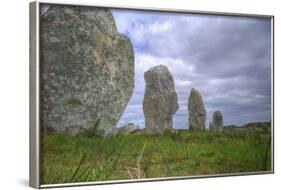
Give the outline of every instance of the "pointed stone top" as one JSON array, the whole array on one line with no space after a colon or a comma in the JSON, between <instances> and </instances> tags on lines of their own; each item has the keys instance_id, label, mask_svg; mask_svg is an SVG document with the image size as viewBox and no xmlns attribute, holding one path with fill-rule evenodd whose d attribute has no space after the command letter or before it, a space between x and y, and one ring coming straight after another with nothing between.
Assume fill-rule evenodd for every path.
<instances>
[{"instance_id":1,"label":"pointed stone top","mask_svg":"<svg viewBox=\"0 0 281 190\"><path fill-rule=\"evenodd\" d=\"M196 93L200 94L200 93L197 89L193 88L191 88L191 92L189 93Z\"/></svg>"},{"instance_id":2,"label":"pointed stone top","mask_svg":"<svg viewBox=\"0 0 281 190\"><path fill-rule=\"evenodd\" d=\"M151 68L145 72L145 75L148 75L154 73L165 73L169 72L168 67L164 65L158 65L156 66L155 66Z\"/></svg>"},{"instance_id":3,"label":"pointed stone top","mask_svg":"<svg viewBox=\"0 0 281 190\"><path fill-rule=\"evenodd\" d=\"M163 64L159 65L158 65L151 68L150 70L158 70L161 69L159 70L163 69L168 70L168 67L165 65L161 65Z\"/></svg>"},{"instance_id":4,"label":"pointed stone top","mask_svg":"<svg viewBox=\"0 0 281 190\"><path fill-rule=\"evenodd\" d=\"M190 92L189 99L189 101L193 102L196 101L194 102L200 105L200 106L204 104L202 97L200 93L197 89L193 88L192 88ZM193 103L189 104L190 105Z\"/></svg>"}]
</instances>

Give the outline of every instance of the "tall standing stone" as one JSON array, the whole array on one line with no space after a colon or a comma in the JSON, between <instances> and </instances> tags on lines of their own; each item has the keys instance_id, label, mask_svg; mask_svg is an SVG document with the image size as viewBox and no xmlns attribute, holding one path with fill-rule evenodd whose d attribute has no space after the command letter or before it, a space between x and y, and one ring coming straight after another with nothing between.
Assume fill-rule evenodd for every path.
<instances>
[{"instance_id":1,"label":"tall standing stone","mask_svg":"<svg viewBox=\"0 0 281 190\"><path fill-rule=\"evenodd\" d=\"M96 132L102 135L111 134L115 127L132 94L134 86L134 55L133 48L129 39L125 36L117 32L114 19L109 9L103 8L97 8L82 6L50 5L47 11L41 13L40 24L40 48L41 90L41 121L43 127L50 127L58 131L66 131L70 129L87 129L93 127L98 120L100 122Z\"/></svg>"},{"instance_id":2,"label":"tall standing stone","mask_svg":"<svg viewBox=\"0 0 281 190\"><path fill-rule=\"evenodd\" d=\"M203 130L205 129L206 115L206 111L204 105L203 99L202 99L201 95L196 89L192 88L189 96L188 103L189 121L189 129L192 130Z\"/></svg>"},{"instance_id":3,"label":"tall standing stone","mask_svg":"<svg viewBox=\"0 0 281 190\"><path fill-rule=\"evenodd\" d=\"M223 117L220 111L216 111L213 113L213 117L211 122L210 123L210 130L215 131L222 131L223 129Z\"/></svg>"},{"instance_id":4,"label":"tall standing stone","mask_svg":"<svg viewBox=\"0 0 281 190\"><path fill-rule=\"evenodd\" d=\"M173 122L172 117L174 113L178 110L178 106L177 95L175 91L174 82L173 78L167 67L163 65L159 65L152 68L145 72L144 76L145 80L145 92L143 104L143 108L145 119L145 129L153 133L160 133L167 129L173 129Z\"/></svg>"}]
</instances>

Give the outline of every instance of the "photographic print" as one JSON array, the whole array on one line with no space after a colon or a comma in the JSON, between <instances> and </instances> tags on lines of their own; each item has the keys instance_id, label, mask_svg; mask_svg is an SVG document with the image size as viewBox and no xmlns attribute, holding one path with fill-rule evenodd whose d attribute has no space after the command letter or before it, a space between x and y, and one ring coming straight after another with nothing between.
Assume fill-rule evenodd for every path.
<instances>
[{"instance_id":1,"label":"photographic print","mask_svg":"<svg viewBox=\"0 0 281 190\"><path fill-rule=\"evenodd\" d=\"M89 182L124 182L148 180L179 179L185 178L273 173L273 115L272 70L273 65L272 16L239 15L161 10L153 10L39 3L39 84L40 161L39 176L41 185L71 184Z\"/></svg>"}]
</instances>

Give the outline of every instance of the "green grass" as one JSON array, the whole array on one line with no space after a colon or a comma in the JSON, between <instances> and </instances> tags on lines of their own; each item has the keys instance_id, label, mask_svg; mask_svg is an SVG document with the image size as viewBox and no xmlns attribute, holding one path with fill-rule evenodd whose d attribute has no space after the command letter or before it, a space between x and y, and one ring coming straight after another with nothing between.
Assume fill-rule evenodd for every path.
<instances>
[{"instance_id":1,"label":"green grass","mask_svg":"<svg viewBox=\"0 0 281 190\"><path fill-rule=\"evenodd\" d=\"M83 135L72 137L61 134L43 132L42 137L42 162L41 179L43 184L48 184L78 182L131 179L148 178L178 176L188 176L210 174L216 174L246 172L267 171L271 170L271 154L270 133L255 133L227 132L220 133L210 132L183 131L179 132L166 132L162 135L151 135L138 133L125 135L116 135L108 138L94 137Z\"/></svg>"}]
</instances>

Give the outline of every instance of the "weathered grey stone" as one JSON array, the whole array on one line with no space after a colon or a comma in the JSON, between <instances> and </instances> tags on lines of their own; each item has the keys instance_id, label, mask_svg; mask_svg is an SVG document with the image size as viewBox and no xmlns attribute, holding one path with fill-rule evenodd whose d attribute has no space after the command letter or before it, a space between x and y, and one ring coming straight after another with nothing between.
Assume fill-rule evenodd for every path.
<instances>
[{"instance_id":1,"label":"weathered grey stone","mask_svg":"<svg viewBox=\"0 0 281 190\"><path fill-rule=\"evenodd\" d=\"M66 128L64 132L66 134L70 136L76 136L76 135L85 133L85 129L83 127L79 126L71 126L67 128Z\"/></svg>"},{"instance_id":2,"label":"weathered grey stone","mask_svg":"<svg viewBox=\"0 0 281 190\"><path fill-rule=\"evenodd\" d=\"M132 94L134 86L134 54L132 45L127 37L117 32L114 19L109 9L78 6L50 5L47 11L41 14L40 23L40 55L41 77L41 109L42 127L51 127L58 131L64 131L70 127L77 126L87 129L92 127L97 119L100 120L98 132L103 135L111 134L115 127Z\"/></svg>"},{"instance_id":3,"label":"weathered grey stone","mask_svg":"<svg viewBox=\"0 0 281 190\"><path fill-rule=\"evenodd\" d=\"M143 104L143 108L145 119L145 125L146 131L150 131L153 133L160 133L167 129L173 129L173 124L172 117L174 113L178 110L178 104L177 95L175 91L174 82L173 78L167 67L163 65L159 65L152 68L145 72L144 76L145 80L145 92Z\"/></svg>"},{"instance_id":4,"label":"weathered grey stone","mask_svg":"<svg viewBox=\"0 0 281 190\"><path fill-rule=\"evenodd\" d=\"M210 130L215 131L223 131L223 119L222 115L220 111L216 111L213 113L213 117L211 123L210 121L211 126L210 124Z\"/></svg>"},{"instance_id":5,"label":"weathered grey stone","mask_svg":"<svg viewBox=\"0 0 281 190\"><path fill-rule=\"evenodd\" d=\"M204 105L203 99L202 99L201 95L196 89L192 88L188 99L188 103L189 121L189 130L203 130L205 129L206 115L206 111Z\"/></svg>"}]
</instances>

